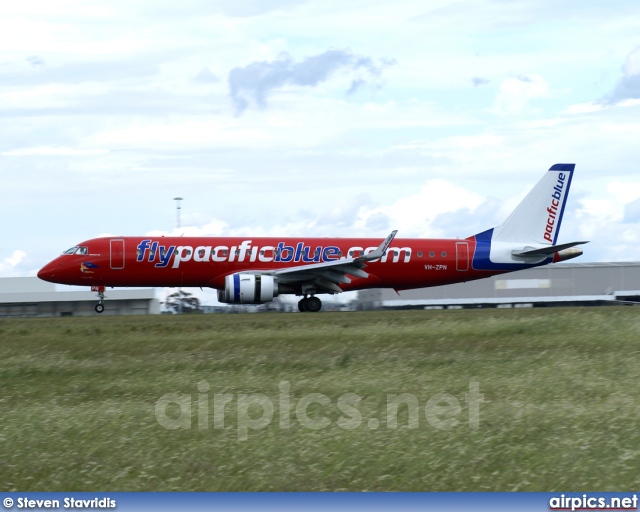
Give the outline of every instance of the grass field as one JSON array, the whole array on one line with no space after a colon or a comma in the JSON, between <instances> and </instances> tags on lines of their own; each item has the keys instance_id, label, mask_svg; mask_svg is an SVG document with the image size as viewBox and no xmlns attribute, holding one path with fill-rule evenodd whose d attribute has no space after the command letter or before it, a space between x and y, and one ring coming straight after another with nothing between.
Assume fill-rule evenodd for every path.
<instances>
[{"instance_id":1,"label":"grass field","mask_svg":"<svg viewBox=\"0 0 640 512\"><path fill-rule=\"evenodd\" d=\"M571 309L379 312L351 313L8 319L0 320L0 479L2 491L313 491L321 490L470 491L507 491L630 490L640 483L640 308L600 308ZM388 394L415 397L398 407L397 428L387 421ZM477 386L484 399L473 402L473 386ZM217 401L224 392L229 402L223 410ZM473 407L479 410L478 423L473 423ZM269 403L273 404L273 418L269 421Z\"/></svg>"}]
</instances>

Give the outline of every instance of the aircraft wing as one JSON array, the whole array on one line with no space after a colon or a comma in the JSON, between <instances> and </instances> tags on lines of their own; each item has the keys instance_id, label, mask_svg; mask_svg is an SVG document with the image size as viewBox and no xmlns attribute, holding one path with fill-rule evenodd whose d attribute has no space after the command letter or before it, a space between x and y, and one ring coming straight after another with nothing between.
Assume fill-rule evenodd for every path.
<instances>
[{"instance_id":1,"label":"aircraft wing","mask_svg":"<svg viewBox=\"0 0 640 512\"><path fill-rule=\"evenodd\" d=\"M285 268L276 270L255 272L262 274L277 277L279 282L293 284L300 284L315 287L321 292L339 293L343 291L338 285L342 283L347 284L351 282L350 276L362 278L367 278L369 274L363 270L367 262L381 258L395 237L398 230L394 230L372 253L354 258L343 258L336 260Z\"/></svg>"}]
</instances>

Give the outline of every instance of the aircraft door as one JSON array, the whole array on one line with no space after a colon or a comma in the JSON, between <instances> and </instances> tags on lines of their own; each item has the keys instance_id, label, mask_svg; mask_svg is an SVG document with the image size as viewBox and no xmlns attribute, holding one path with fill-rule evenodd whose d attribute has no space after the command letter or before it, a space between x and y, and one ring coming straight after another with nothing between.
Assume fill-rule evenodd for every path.
<instances>
[{"instance_id":1,"label":"aircraft door","mask_svg":"<svg viewBox=\"0 0 640 512\"><path fill-rule=\"evenodd\" d=\"M468 242L456 242L456 263L457 271L469 271L469 253Z\"/></svg>"},{"instance_id":2,"label":"aircraft door","mask_svg":"<svg viewBox=\"0 0 640 512\"><path fill-rule=\"evenodd\" d=\"M124 241L123 239L111 239L110 242L110 263L111 269L123 269L125 264Z\"/></svg>"}]
</instances>

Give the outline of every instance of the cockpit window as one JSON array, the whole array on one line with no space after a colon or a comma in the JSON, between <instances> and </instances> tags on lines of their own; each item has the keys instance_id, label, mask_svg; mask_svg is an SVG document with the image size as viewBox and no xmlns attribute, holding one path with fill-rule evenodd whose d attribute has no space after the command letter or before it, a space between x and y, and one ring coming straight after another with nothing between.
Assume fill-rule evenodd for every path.
<instances>
[{"instance_id":1,"label":"cockpit window","mask_svg":"<svg viewBox=\"0 0 640 512\"><path fill-rule=\"evenodd\" d=\"M84 246L75 246L63 252L63 255L71 255L75 254L82 255L88 255L89 253L88 251L88 247Z\"/></svg>"}]
</instances>

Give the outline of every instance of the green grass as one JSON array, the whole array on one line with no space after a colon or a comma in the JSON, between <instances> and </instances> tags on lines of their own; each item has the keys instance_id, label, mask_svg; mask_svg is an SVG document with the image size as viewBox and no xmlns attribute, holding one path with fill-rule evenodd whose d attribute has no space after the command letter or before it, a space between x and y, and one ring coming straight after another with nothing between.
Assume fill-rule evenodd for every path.
<instances>
[{"instance_id":1,"label":"green grass","mask_svg":"<svg viewBox=\"0 0 640 512\"><path fill-rule=\"evenodd\" d=\"M507 491L628 490L637 487L640 464L640 309L607 307L584 309L377 312L357 313L280 314L32 319L0 320L0 486L2 491L319 491L323 490L468 491ZM265 394L274 405L274 418L265 428L247 430L247 440L239 440L239 395ZM166 430L155 417L156 404L166 393L180 393L192 405L190 429ZM411 393L419 403L418 429L409 428L408 406L399 407L398 429L389 429L386 420L387 394ZM455 418L459 423L447 430L434 427L424 415L428 399L441 392L454 396L462 409L440 407L436 419ZM317 431L303 426L296 415L296 404L309 393L323 393L332 403L310 405L307 411L312 419L327 417L332 424ZM344 392L360 396L356 408L363 418L352 431L339 427L337 421L351 418L336 406ZM475 381L484 395L478 428L469 425L470 408L464 396ZM214 428L214 394L229 393L224 429ZM280 382L290 383L290 407L281 413ZM174 403L165 409L168 419L177 420L180 408ZM209 409L207 430L198 415L206 401ZM255 405L248 409L249 418L259 419L263 411ZM207 382L209 391L199 396L198 383ZM379 429L368 428L371 417L379 420ZM281 419L290 416L290 428L281 428Z\"/></svg>"}]
</instances>

